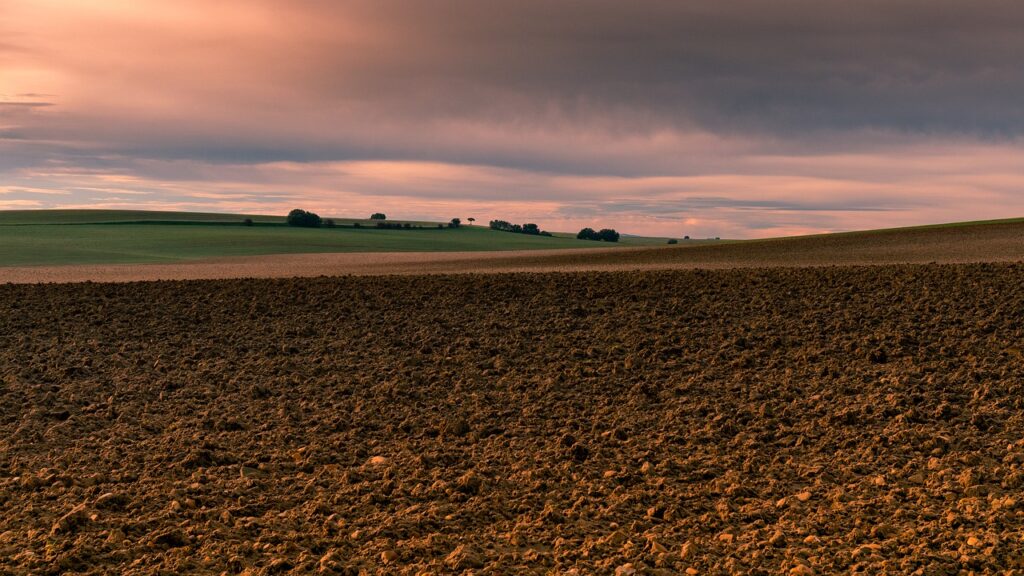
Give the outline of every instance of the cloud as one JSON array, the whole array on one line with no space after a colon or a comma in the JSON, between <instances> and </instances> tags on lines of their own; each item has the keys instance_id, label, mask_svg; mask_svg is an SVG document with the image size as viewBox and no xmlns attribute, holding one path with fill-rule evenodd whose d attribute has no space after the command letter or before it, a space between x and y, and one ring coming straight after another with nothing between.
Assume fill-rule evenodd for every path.
<instances>
[{"instance_id":1,"label":"cloud","mask_svg":"<svg viewBox=\"0 0 1024 576\"><path fill-rule=\"evenodd\" d=\"M1024 49L1024 5L1004 0L866 0L855 2L722 0L704 2L587 0L582 2L443 0L297 0L150 0L140 1L0 0L0 50L5 96L0 97L0 185L70 190L81 202L141 198L155 206L193 206L214 209L276 210L300 201L330 209L404 208L423 218L500 207L510 219L548 219L569 227L590 217L623 224L635 232L670 230L670 218L711 235L757 236L782 230L819 230L921 222L960 214L999 215L1018 207L1024 115L1024 79L1017 57Z\"/></svg>"},{"instance_id":2,"label":"cloud","mask_svg":"<svg viewBox=\"0 0 1024 576\"><path fill-rule=\"evenodd\" d=\"M5 108L15 109L38 108L42 108L50 106L53 106L53 103L43 102L15 101L0 101L0 111Z\"/></svg>"}]
</instances>

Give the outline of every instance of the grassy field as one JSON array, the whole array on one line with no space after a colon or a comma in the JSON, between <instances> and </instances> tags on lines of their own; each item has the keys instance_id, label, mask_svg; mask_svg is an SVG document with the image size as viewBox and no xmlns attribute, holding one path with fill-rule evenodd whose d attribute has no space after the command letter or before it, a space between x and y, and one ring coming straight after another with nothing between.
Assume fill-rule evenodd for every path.
<instances>
[{"instance_id":1,"label":"grassy field","mask_svg":"<svg viewBox=\"0 0 1024 576\"><path fill-rule=\"evenodd\" d=\"M283 216L211 213L131 210L13 210L0 212L0 225L87 224L129 224L134 223L157 224L174 223L179 224L230 225L239 225L247 218L258 224L285 225L287 219ZM338 225L350 225L357 222L364 225L375 225L376 221L368 219L332 218ZM437 222L429 222L398 220L389 220L389 222L410 223L415 225L436 226Z\"/></svg>"},{"instance_id":2,"label":"grassy field","mask_svg":"<svg viewBox=\"0 0 1024 576\"><path fill-rule=\"evenodd\" d=\"M582 241L569 237L543 237L494 231L481 227L464 227L457 229L436 229L436 223L417 223L430 227L410 230L382 230L374 228L336 228L304 229L285 226L284 217L201 213L84 210L57 210L53 211L0 211L0 266L139 263L154 263L251 255L341 252L425 252L492 251L602 247L615 246L602 242ZM640 246L666 243L665 239L624 236L619 246ZM340 226L357 222L372 226L371 221L335 218ZM242 219L249 217L257 224L251 227L241 226Z\"/></svg>"}]
</instances>

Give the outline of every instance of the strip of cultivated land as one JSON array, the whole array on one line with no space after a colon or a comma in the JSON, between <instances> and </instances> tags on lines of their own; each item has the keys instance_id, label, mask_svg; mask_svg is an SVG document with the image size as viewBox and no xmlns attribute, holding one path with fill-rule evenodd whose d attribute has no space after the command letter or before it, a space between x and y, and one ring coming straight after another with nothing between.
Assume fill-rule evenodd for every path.
<instances>
[{"instance_id":1,"label":"strip of cultivated land","mask_svg":"<svg viewBox=\"0 0 1024 576\"><path fill-rule=\"evenodd\" d=\"M628 564L640 574L789 574L883 573L916 574L1007 573L1024 565L1024 351L1024 265L979 264L640 272L343 278L0 286L0 573L164 574L553 573L608 574Z\"/></svg>"},{"instance_id":2,"label":"strip of cultivated land","mask_svg":"<svg viewBox=\"0 0 1024 576\"><path fill-rule=\"evenodd\" d=\"M0 267L105 265L166 264L176 265L193 262L268 255L385 252L473 252L571 249L663 245L668 239L630 236L624 236L616 243L579 240L569 235L532 235L499 231L480 226L449 227L439 223L393 220L382 221L333 218L331 224L316 228L287 226L284 217L201 213L91 210L45 210L41 211L0 211ZM693 240L685 242L695 245L715 241Z\"/></svg>"},{"instance_id":3,"label":"strip of cultivated land","mask_svg":"<svg viewBox=\"0 0 1024 576\"><path fill-rule=\"evenodd\" d=\"M795 266L870 265L901 263L931 263L1008 262L1024 260L1024 221L1015 220L747 241L655 247L483 252L367 253L266 255L169 264L0 267L0 282L136 281L134 280L256 278L334 275L427 274L613 270L635 270ZM505 237L522 235L478 230ZM386 232L366 231L370 235Z\"/></svg>"}]
</instances>

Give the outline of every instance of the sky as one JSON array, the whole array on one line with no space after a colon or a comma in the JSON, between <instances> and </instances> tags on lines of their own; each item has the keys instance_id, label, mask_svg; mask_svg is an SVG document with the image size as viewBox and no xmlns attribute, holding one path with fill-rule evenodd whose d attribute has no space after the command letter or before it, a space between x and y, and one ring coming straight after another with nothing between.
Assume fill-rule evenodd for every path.
<instances>
[{"instance_id":1,"label":"sky","mask_svg":"<svg viewBox=\"0 0 1024 576\"><path fill-rule=\"evenodd\" d=\"M534 221L547 230L611 227L626 233L671 236L746 238L1024 216L1024 3L1011 0L322 0L0 0L0 209L122 208L282 214L297 207L336 217L365 217L380 210L393 218Z\"/></svg>"}]
</instances>

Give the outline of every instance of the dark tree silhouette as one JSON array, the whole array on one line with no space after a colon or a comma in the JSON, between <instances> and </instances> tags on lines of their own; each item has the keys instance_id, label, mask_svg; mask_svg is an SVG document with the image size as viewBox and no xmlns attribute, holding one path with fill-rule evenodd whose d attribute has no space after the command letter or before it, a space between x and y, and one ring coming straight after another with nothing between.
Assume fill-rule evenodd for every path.
<instances>
[{"instance_id":1,"label":"dark tree silhouette","mask_svg":"<svg viewBox=\"0 0 1024 576\"><path fill-rule=\"evenodd\" d=\"M304 227L320 227L322 223L321 217L314 213L299 209L294 209L287 215L287 222L289 226Z\"/></svg>"},{"instance_id":2,"label":"dark tree silhouette","mask_svg":"<svg viewBox=\"0 0 1024 576\"><path fill-rule=\"evenodd\" d=\"M595 232L592 228L583 228L577 235L577 239L602 241L611 242L618 242L620 235L613 229L604 229Z\"/></svg>"}]
</instances>

